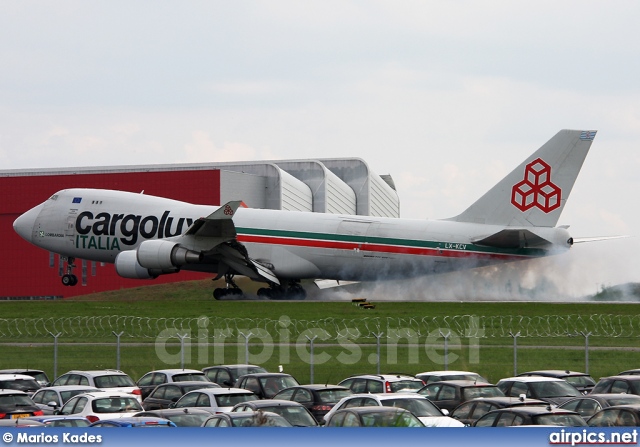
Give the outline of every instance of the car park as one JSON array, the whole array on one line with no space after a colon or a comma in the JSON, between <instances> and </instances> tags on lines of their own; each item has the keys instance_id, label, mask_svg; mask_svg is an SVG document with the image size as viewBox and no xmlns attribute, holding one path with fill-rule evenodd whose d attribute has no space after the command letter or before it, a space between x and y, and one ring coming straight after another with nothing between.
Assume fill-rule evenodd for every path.
<instances>
[{"instance_id":1,"label":"car park","mask_svg":"<svg viewBox=\"0 0 640 447\"><path fill-rule=\"evenodd\" d=\"M66 385L81 385L92 386L101 390L127 393L133 395L141 402L141 391L132 379L128 375L123 372L118 370L107 369L105 370L73 370L66 373L57 378L52 384L53 386Z\"/></svg>"},{"instance_id":2,"label":"car park","mask_svg":"<svg viewBox=\"0 0 640 447\"><path fill-rule=\"evenodd\" d=\"M102 420L92 423L89 427L131 427L156 428L177 427L176 424L169 420L155 417L144 417L128 416L120 419Z\"/></svg>"},{"instance_id":3,"label":"car park","mask_svg":"<svg viewBox=\"0 0 640 447\"><path fill-rule=\"evenodd\" d=\"M58 415L44 415L42 416L34 416L25 419L27 419L39 422L43 424L47 427L63 427L67 428L76 427L86 427L90 425L89 419L80 416Z\"/></svg>"},{"instance_id":4,"label":"car park","mask_svg":"<svg viewBox=\"0 0 640 447\"><path fill-rule=\"evenodd\" d=\"M134 414L134 416L145 416L158 417L170 420L175 423L179 427L201 427L205 420L211 416L211 412L203 409L193 408L172 408L170 409L163 409L151 411L146 411Z\"/></svg>"},{"instance_id":5,"label":"car park","mask_svg":"<svg viewBox=\"0 0 640 447\"><path fill-rule=\"evenodd\" d=\"M1 369L0 374L20 374L30 376L34 378L38 382L41 387L45 387L50 385L50 381L48 376L43 370L24 368L16 368L12 369Z\"/></svg>"},{"instance_id":6,"label":"car park","mask_svg":"<svg viewBox=\"0 0 640 447\"><path fill-rule=\"evenodd\" d=\"M528 377L513 377L502 379L496 384L506 396L517 397L524 395L530 398L536 398L557 406L572 398L584 395L574 387L568 384L565 380L551 377L533 376Z\"/></svg>"},{"instance_id":7,"label":"car park","mask_svg":"<svg viewBox=\"0 0 640 447\"><path fill-rule=\"evenodd\" d=\"M338 410L326 421L326 427L425 427L420 420L410 412L402 408L382 407L356 407Z\"/></svg>"},{"instance_id":8,"label":"car park","mask_svg":"<svg viewBox=\"0 0 640 447\"><path fill-rule=\"evenodd\" d=\"M92 423L100 420L126 417L143 410L137 398L129 393L110 391L99 391L90 393L80 394L69 399L58 412L58 414L65 415L74 415L86 417Z\"/></svg>"},{"instance_id":9,"label":"car park","mask_svg":"<svg viewBox=\"0 0 640 447\"><path fill-rule=\"evenodd\" d=\"M221 388L218 384L207 381L208 382L194 381L181 382L165 383L157 386L142 402L142 407L146 410L166 409L170 407L170 405L176 402L186 393L197 389L216 388Z\"/></svg>"},{"instance_id":10,"label":"car park","mask_svg":"<svg viewBox=\"0 0 640 447\"><path fill-rule=\"evenodd\" d=\"M614 393L595 394L591 393L582 397L577 397L569 400L560 405L559 408L578 412L586 421L599 411L610 406L625 405L631 405L640 404L640 396L634 394Z\"/></svg>"},{"instance_id":11,"label":"car park","mask_svg":"<svg viewBox=\"0 0 640 447\"><path fill-rule=\"evenodd\" d=\"M286 400L265 399L242 403L235 405L230 412L263 411L273 412L280 415L286 419L292 426L305 427L314 427L319 425L310 412L304 406L299 403Z\"/></svg>"},{"instance_id":12,"label":"car park","mask_svg":"<svg viewBox=\"0 0 640 447\"><path fill-rule=\"evenodd\" d=\"M537 370L518 374L518 377L533 377L537 376L558 378L564 380L571 385L584 394L591 392L596 382L588 373L566 370Z\"/></svg>"},{"instance_id":13,"label":"car park","mask_svg":"<svg viewBox=\"0 0 640 447\"><path fill-rule=\"evenodd\" d=\"M334 406L339 401L343 398L353 394L348 388L337 385L327 385L318 384L314 385L300 385L284 389L274 396L274 399L295 401L304 406L314 417L318 423L324 423L324 417Z\"/></svg>"},{"instance_id":14,"label":"car park","mask_svg":"<svg viewBox=\"0 0 640 447\"><path fill-rule=\"evenodd\" d=\"M418 391L418 394L426 397L441 409L450 412L456 407L462 403L478 397L491 397L504 396L504 394L496 385L482 382L463 380L450 380L452 381L434 382L425 386Z\"/></svg>"},{"instance_id":15,"label":"car park","mask_svg":"<svg viewBox=\"0 0 640 447\"><path fill-rule=\"evenodd\" d=\"M497 409L487 413L476 421L474 427L499 427L536 425L553 426L578 427L586 426L584 419L577 413L566 410L552 408L548 403L547 406L525 406Z\"/></svg>"},{"instance_id":16,"label":"car park","mask_svg":"<svg viewBox=\"0 0 640 447\"><path fill-rule=\"evenodd\" d=\"M292 427L285 418L275 413L263 411L251 412L230 412L214 415L208 418L202 425L202 427Z\"/></svg>"},{"instance_id":17,"label":"car park","mask_svg":"<svg viewBox=\"0 0 640 447\"><path fill-rule=\"evenodd\" d=\"M603 377L598 381L592 391L593 394L610 393L622 393L640 395L640 375L618 375L616 376Z\"/></svg>"},{"instance_id":18,"label":"car park","mask_svg":"<svg viewBox=\"0 0 640 447\"><path fill-rule=\"evenodd\" d=\"M334 413L342 409L369 406L380 406L396 408L403 408L409 411L421 421L426 427L462 427L464 424L447 416L433 403L425 397L417 394L409 393L382 393L378 394L355 394L341 399L325 417L325 421L329 419Z\"/></svg>"},{"instance_id":19,"label":"car park","mask_svg":"<svg viewBox=\"0 0 640 447\"><path fill-rule=\"evenodd\" d=\"M45 415L51 415L63 405L72 397L76 395L91 392L100 391L99 389L94 387L81 385L62 385L58 386L54 386L41 388L31 396L35 404L42 410Z\"/></svg>"},{"instance_id":20,"label":"car park","mask_svg":"<svg viewBox=\"0 0 640 447\"><path fill-rule=\"evenodd\" d=\"M207 410L213 413L230 411L236 404L259 399L254 393L246 389L232 388L207 388L190 391L183 396L174 404L170 408L198 408Z\"/></svg>"},{"instance_id":21,"label":"car park","mask_svg":"<svg viewBox=\"0 0 640 447\"><path fill-rule=\"evenodd\" d=\"M434 382L456 380L468 380L489 383L489 381L476 372L466 371L447 370L445 371L430 371L416 374L415 377L421 379L426 385Z\"/></svg>"},{"instance_id":22,"label":"car park","mask_svg":"<svg viewBox=\"0 0 640 447\"><path fill-rule=\"evenodd\" d=\"M37 391L37 390L41 388L40 384L32 377L27 375L21 374L0 374L0 389L9 389L22 391L30 395Z\"/></svg>"},{"instance_id":23,"label":"car park","mask_svg":"<svg viewBox=\"0 0 640 447\"><path fill-rule=\"evenodd\" d=\"M216 383L224 387L234 387L238 377L249 374L262 373L268 372L266 369L260 366L247 364L231 364L229 365L219 365L203 368L202 371L208 378L212 382Z\"/></svg>"},{"instance_id":24,"label":"car park","mask_svg":"<svg viewBox=\"0 0 640 447\"><path fill-rule=\"evenodd\" d=\"M240 376L236 382L235 387L252 391L257 396L262 399L272 399L276 394L284 389L294 386L299 385L298 381L290 375L285 373L256 373Z\"/></svg>"},{"instance_id":25,"label":"car park","mask_svg":"<svg viewBox=\"0 0 640 447\"><path fill-rule=\"evenodd\" d=\"M139 379L136 384L141 391L141 397L143 401L158 385L168 383L190 381L198 381L206 383L211 382L202 371L190 369L162 369L148 372Z\"/></svg>"},{"instance_id":26,"label":"car park","mask_svg":"<svg viewBox=\"0 0 640 447\"><path fill-rule=\"evenodd\" d=\"M451 412L450 416L467 426L473 425L480 417L489 412L497 409L532 405L545 406L549 404L541 400L522 397L518 398L503 396L497 396L495 397L482 397L469 400L460 404Z\"/></svg>"},{"instance_id":27,"label":"car park","mask_svg":"<svg viewBox=\"0 0 640 447\"><path fill-rule=\"evenodd\" d=\"M399 374L362 374L348 377L337 384L348 388L354 393L392 393L404 391L414 392L420 389L424 386L424 382L421 380L409 375Z\"/></svg>"},{"instance_id":28,"label":"car park","mask_svg":"<svg viewBox=\"0 0 640 447\"><path fill-rule=\"evenodd\" d=\"M37 406L35 404L28 394L20 390L6 389L0 389L0 419L17 419L32 416L39 416L43 414L42 410Z\"/></svg>"},{"instance_id":29,"label":"car park","mask_svg":"<svg viewBox=\"0 0 640 447\"><path fill-rule=\"evenodd\" d=\"M587 425L591 427L633 427L640 426L640 405L616 405L601 410L596 413L587 421Z\"/></svg>"}]
</instances>

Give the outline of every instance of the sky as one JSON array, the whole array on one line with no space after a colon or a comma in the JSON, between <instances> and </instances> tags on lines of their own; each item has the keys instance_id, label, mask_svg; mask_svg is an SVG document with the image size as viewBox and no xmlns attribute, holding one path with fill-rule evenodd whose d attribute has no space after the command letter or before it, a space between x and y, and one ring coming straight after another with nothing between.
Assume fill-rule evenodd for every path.
<instances>
[{"instance_id":1,"label":"sky","mask_svg":"<svg viewBox=\"0 0 640 447\"><path fill-rule=\"evenodd\" d=\"M640 94L640 3L633 1L534 1L299 1L281 0L259 1L20 1L1 2L0 28L0 170L60 167L356 157L364 159L375 173L392 175L400 198L402 217L422 219L456 216L561 129L599 130L560 220L575 237L626 235L630 238L574 246L568 255L518 270L514 280L531 286L553 280L559 293L572 296L596 292L601 286L640 281L638 257L640 214L634 194L639 188ZM460 276L434 282L450 281L459 286Z\"/></svg>"}]
</instances>

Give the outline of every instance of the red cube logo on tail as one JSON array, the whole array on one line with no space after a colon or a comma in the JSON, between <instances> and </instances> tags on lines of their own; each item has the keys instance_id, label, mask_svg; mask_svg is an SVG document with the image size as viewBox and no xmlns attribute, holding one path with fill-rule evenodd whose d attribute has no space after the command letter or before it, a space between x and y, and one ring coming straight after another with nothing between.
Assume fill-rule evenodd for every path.
<instances>
[{"instance_id":1,"label":"red cube logo on tail","mask_svg":"<svg viewBox=\"0 0 640 447\"><path fill-rule=\"evenodd\" d=\"M561 190L558 186L551 182L551 167L545 162L539 158L526 165L524 179L512 187L511 203L523 212L528 210L533 207L537 207L547 214L560 206L561 196Z\"/></svg>"}]
</instances>

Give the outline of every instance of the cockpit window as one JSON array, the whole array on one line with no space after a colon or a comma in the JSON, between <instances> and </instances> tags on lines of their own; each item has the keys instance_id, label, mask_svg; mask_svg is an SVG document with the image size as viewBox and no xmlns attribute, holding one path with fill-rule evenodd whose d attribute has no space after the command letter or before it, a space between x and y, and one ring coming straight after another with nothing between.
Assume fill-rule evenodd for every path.
<instances>
[{"instance_id":1,"label":"cockpit window","mask_svg":"<svg viewBox=\"0 0 640 447\"><path fill-rule=\"evenodd\" d=\"M58 196L59 195L55 194L51 196L50 199L51 200L55 200L53 201L57 200Z\"/></svg>"}]
</instances>

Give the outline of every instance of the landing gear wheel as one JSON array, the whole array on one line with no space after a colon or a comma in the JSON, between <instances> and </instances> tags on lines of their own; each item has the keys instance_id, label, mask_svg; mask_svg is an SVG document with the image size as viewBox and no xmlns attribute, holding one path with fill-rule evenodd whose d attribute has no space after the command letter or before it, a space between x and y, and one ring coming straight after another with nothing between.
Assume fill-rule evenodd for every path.
<instances>
[{"instance_id":1,"label":"landing gear wheel","mask_svg":"<svg viewBox=\"0 0 640 447\"><path fill-rule=\"evenodd\" d=\"M75 266L74 264L75 258L69 257L67 259L67 263L66 274L62 276L61 280L64 286L75 286L78 282L77 277L72 273Z\"/></svg>"}]
</instances>

